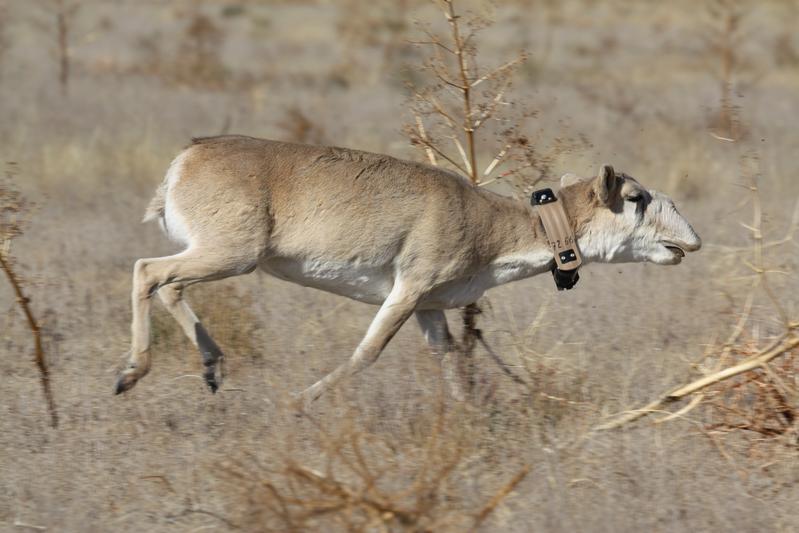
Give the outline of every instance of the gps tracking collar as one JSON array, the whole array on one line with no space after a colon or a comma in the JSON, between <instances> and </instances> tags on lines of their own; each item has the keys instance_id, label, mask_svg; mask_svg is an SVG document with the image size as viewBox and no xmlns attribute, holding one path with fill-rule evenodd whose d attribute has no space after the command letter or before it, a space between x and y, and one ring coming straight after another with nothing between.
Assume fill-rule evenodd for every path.
<instances>
[{"instance_id":1,"label":"gps tracking collar","mask_svg":"<svg viewBox=\"0 0 799 533\"><path fill-rule=\"evenodd\" d=\"M582 263L582 258L578 247L576 238L572 230L562 203L549 187L532 192L531 203L539 212L546 235L547 241L553 252L555 260L551 270L558 290L568 290L574 287L579 279L578 270Z\"/></svg>"}]
</instances>

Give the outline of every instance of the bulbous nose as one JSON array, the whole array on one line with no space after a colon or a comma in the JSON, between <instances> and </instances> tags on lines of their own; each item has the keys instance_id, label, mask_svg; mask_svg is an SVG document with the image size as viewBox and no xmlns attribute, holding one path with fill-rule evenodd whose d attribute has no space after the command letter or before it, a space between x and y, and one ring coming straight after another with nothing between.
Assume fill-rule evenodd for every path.
<instances>
[{"instance_id":1,"label":"bulbous nose","mask_svg":"<svg viewBox=\"0 0 799 533\"><path fill-rule=\"evenodd\" d=\"M680 245L685 251L692 252L696 251L700 249L702 245L701 239L698 234L694 233L692 238L681 244L685 246Z\"/></svg>"}]
</instances>

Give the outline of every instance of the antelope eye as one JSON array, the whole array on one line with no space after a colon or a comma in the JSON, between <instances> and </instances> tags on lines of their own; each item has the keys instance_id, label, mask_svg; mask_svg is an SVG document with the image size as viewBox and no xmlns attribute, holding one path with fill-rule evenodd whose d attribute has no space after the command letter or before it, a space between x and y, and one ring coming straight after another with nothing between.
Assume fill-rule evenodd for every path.
<instances>
[{"instance_id":1,"label":"antelope eye","mask_svg":"<svg viewBox=\"0 0 799 533\"><path fill-rule=\"evenodd\" d=\"M637 195L633 195L626 197L626 200L632 202L636 203L641 201L642 199L643 201L643 196L639 194L635 194Z\"/></svg>"}]
</instances>

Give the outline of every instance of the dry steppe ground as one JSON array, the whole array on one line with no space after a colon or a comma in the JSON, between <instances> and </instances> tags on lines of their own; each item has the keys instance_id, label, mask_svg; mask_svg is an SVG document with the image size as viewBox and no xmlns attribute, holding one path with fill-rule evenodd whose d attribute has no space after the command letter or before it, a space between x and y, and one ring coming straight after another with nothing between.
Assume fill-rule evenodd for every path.
<instances>
[{"instance_id":1,"label":"dry steppe ground","mask_svg":"<svg viewBox=\"0 0 799 533\"><path fill-rule=\"evenodd\" d=\"M571 150L553 154L553 177L568 171L591 176L604 161L673 196L706 245L675 268L646 265L590 265L576 291L557 293L546 275L489 292L479 322L489 343L529 385L512 382L481 349L476 350L475 392L461 405L440 394L440 377L413 322L405 326L374 366L317 404L308 418L295 418L283 401L348 358L376 308L255 274L193 288L187 297L227 355L226 380L218 395L205 390L199 357L159 304L154 311L154 366L150 375L125 396L112 396L113 383L128 348L130 275L134 260L175 251L155 226L138 223L171 158L193 136L229 132L346 146L419 159L402 134L407 80L420 79L420 51L403 43L417 35L413 18L441 23L438 10L421 1L176 2L84 0L69 17L71 70L66 91L59 84L54 14L49 3L5 0L0 25L0 155L17 186L34 205L24 234L11 247L43 327L61 425L49 428L27 332L5 281L0 291L0 531L109 531L346 530L346 520L363 521L366 531L406 530L460 531L527 464L530 471L479 525L480 531L799 531L799 460L796 427L779 436L708 430L713 412L701 406L680 419L652 424L660 415L608 432L590 431L609 416L640 405L701 373L692 362L731 333L748 293L746 255L727 249L750 244L750 177L758 177L768 236L783 236L799 191L799 11L793 1L743 2L730 82L736 143L719 133L724 57L709 40L725 19L703 2L549 1L463 2L462 9L485 13L495 21L479 42L485 63L497 63L524 47L531 53L515 84L516 95L539 113L527 124L542 146L557 138L581 139ZM301 477L306 468L338 480L355 493L365 488L360 461L379 476L375 486L399 509L425 508L417 523L355 505L299 517L302 512L342 495ZM775 289L787 314L797 315L797 248L789 243L767 251ZM777 317L758 293L743 336L763 345L777 330ZM277 493L296 498L293 523L281 512ZM449 319L460 332L457 311Z\"/></svg>"}]
</instances>

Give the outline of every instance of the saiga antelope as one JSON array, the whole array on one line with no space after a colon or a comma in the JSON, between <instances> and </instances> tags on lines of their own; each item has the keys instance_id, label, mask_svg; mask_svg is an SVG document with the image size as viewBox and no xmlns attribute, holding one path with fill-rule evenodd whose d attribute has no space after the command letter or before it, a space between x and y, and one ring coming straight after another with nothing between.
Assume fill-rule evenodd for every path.
<instances>
[{"instance_id":1,"label":"saiga antelope","mask_svg":"<svg viewBox=\"0 0 799 533\"><path fill-rule=\"evenodd\" d=\"M132 344L129 362L117 380L116 393L128 390L150 370L150 304L156 293L203 356L206 382L214 392L218 385L217 369L222 353L183 298L183 289L192 284L244 274L259 268L279 278L380 306L364 337L349 360L305 390L300 397L306 405L342 379L371 365L409 316L414 314L433 351L441 356L450 350L450 338L444 310L474 303L488 288L550 271L554 254L547 244L540 218L533 206L476 187L455 173L417 163L355 150L285 143L237 135L196 139L174 159L143 220L159 220L166 235L186 247L180 254L136 261L133 273L132 304ZM667 265L679 263L686 252L700 249L701 240L665 194L647 190L635 180L604 165L596 178L585 180L566 174L558 193L585 262L650 262Z\"/></svg>"}]
</instances>

